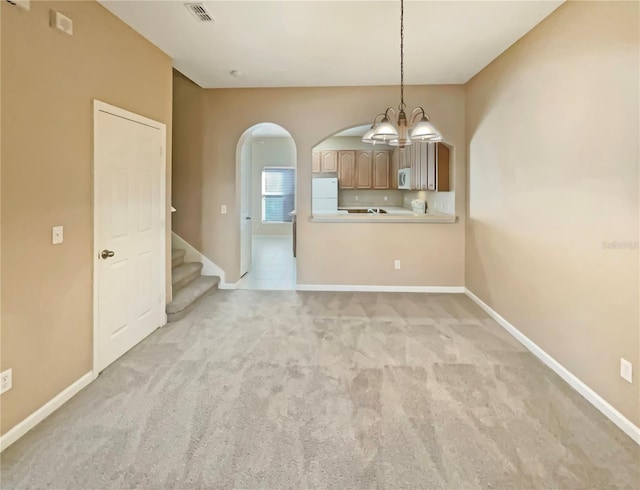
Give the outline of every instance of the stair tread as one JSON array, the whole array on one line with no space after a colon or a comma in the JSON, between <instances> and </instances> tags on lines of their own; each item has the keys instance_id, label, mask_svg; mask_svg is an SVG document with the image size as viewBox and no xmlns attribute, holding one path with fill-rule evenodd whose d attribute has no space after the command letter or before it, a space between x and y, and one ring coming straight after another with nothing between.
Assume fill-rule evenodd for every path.
<instances>
[{"instance_id":1,"label":"stair tread","mask_svg":"<svg viewBox=\"0 0 640 490\"><path fill-rule=\"evenodd\" d=\"M167 305L166 312L170 315L181 312L192 304L218 284L220 278L212 276L200 276L181 289L174 293L172 302Z\"/></svg>"},{"instance_id":2,"label":"stair tread","mask_svg":"<svg viewBox=\"0 0 640 490\"><path fill-rule=\"evenodd\" d=\"M195 273L199 273L202 268L202 264L198 262L186 262L172 268L172 286L182 281Z\"/></svg>"}]
</instances>

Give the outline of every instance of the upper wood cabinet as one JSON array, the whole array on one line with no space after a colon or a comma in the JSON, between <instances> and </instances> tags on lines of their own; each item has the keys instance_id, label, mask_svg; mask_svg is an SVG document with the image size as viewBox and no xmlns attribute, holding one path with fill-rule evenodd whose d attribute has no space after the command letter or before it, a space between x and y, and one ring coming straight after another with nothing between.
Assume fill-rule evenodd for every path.
<instances>
[{"instance_id":1,"label":"upper wood cabinet","mask_svg":"<svg viewBox=\"0 0 640 490\"><path fill-rule=\"evenodd\" d=\"M389 151L383 150L385 151L373 151L373 167L372 171L373 181L373 189L389 189L390 185L390 158Z\"/></svg>"},{"instance_id":2,"label":"upper wood cabinet","mask_svg":"<svg viewBox=\"0 0 640 490\"><path fill-rule=\"evenodd\" d=\"M450 173L450 149L442 143L416 143L404 149L404 156L405 166L411 168L411 190L424 190L446 192L451 190ZM402 157L403 153L401 149L399 156L399 163L402 169Z\"/></svg>"},{"instance_id":3,"label":"upper wood cabinet","mask_svg":"<svg viewBox=\"0 0 640 490\"><path fill-rule=\"evenodd\" d=\"M354 189L355 187L356 151L350 150L338 152L338 185L340 189Z\"/></svg>"},{"instance_id":4,"label":"upper wood cabinet","mask_svg":"<svg viewBox=\"0 0 640 490\"><path fill-rule=\"evenodd\" d=\"M355 188L360 189L372 189L372 151L356 151L355 180Z\"/></svg>"},{"instance_id":5,"label":"upper wood cabinet","mask_svg":"<svg viewBox=\"0 0 640 490\"><path fill-rule=\"evenodd\" d=\"M426 176L423 183L423 188L430 191L447 192L451 190L450 175L450 149L442 143L431 143L427 145L426 162Z\"/></svg>"},{"instance_id":6,"label":"upper wood cabinet","mask_svg":"<svg viewBox=\"0 0 640 490\"><path fill-rule=\"evenodd\" d=\"M390 182L389 189L398 189L398 171L400 167L400 155L399 148L390 153L390 161L391 159L390 168Z\"/></svg>"},{"instance_id":7,"label":"upper wood cabinet","mask_svg":"<svg viewBox=\"0 0 640 490\"><path fill-rule=\"evenodd\" d=\"M383 150L314 150L312 156L312 173L338 172L338 185L340 189L397 189L398 169L402 161L402 154L397 151Z\"/></svg>"},{"instance_id":8,"label":"upper wood cabinet","mask_svg":"<svg viewBox=\"0 0 640 490\"><path fill-rule=\"evenodd\" d=\"M337 172L338 170L338 150L314 150L312 153L312 172L318 173Z\"/></svg>"},{"instance_id":9,"label":"upper wood cabinet","mask_svg":"<svg viewBox=\"0 0 640 490\"><path fill-rule=\"evenodd\" d=\"M447 192L451 190L450 159L450 149L442 143L435 143L435 189L431 189L442 192Z\"/></svg>"},{"instance_id":10,"label":"upper wood cabinet","mask_svg":"<svg viewBox=\"0 0 640 490\"><path fill-rule=\"evenodd\" d=\"M321 165L321 172L338 172L338 152L334 150L330 150L328 151L321 151L320 161Z\"/></svg>"},{"instance_id":11,"label":"upper wood cabinet","mask_svg":"<svg viewBox=\"0 0 640 490\"><path fill-rule=\"evenodd\" d=\"M312 154L312 171L313 173L317 173L321 172L320 151L313 151Z\"/></svg>"}]
</instances>

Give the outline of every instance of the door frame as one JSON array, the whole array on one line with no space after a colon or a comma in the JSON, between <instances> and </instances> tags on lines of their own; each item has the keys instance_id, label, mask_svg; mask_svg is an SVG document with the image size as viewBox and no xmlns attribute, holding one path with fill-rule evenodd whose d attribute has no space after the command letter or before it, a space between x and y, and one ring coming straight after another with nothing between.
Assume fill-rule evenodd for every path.
<instances>
[{"instance_id":1,"label":"door frame","mask_svg":"<svg viewBox=\"0 0 640 490\"><path fill-rule=\"evenodd\" d=\"M162 242L161 253L161 262L163 266L160 271L161 293L161 302L164 306L160 326L167 324L166 306L167 300L167 221L166 172L167 165L166 158L166 125L162 123L98 100L93 99L93 127L92 152L93 156L92 171L93 242L92 246L93 262L93 351L92 368L94 380L99 374L98 366L99 354L99 296L98 292L99 280L98 243L98 231L100 223L96 203L96 151L97 127L96 123L98 115L102 112L148 126L159 130L161 138L161 163L160 194L160 221Z\"/></svg>"},{"instance_id":2,"label":"door frame","mask_svg":"<svg viewBox=\"0 0 640 490\"><path fill-rule=\"evenodd\" d=\"M244 178L247 174L250 182L252 179L252 172L253 168L251 160L247 161L243 158L243 150L251 136L252 127L249 130L245 131L239 140L236 149L236 162L238 177L238 201L237 206L239 217L239 245L240 243L239 253L240 259L239 263L240 279L244 276L242 272L242 267L244 255L243 252L243 241L245 238L243 235L243 225L246 226L246 217L242 217L242 207L245 188L246 183ZM252 241L253 235L253 215L249 226L251 238L249 242L249 255L248 259L249 263L249 267L246 273L250 272L251 268ZM248 213L252 215L253 197L251 194L252 189L250 188Z\"/></svg>"}]
</instances>

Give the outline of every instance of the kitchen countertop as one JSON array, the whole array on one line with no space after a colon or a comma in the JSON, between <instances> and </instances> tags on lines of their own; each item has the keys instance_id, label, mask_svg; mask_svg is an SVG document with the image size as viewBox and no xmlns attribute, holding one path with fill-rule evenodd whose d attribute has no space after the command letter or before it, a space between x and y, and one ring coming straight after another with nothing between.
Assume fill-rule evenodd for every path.
<instances>
[{"instance_id":1,"label":"kitchen countertop","mask_svg":"<svg viewBox=\"0 0 640 490\"><path fill-rule=\"evenodd\" d=\"M432 212L430 211L425 214L417 214L408 209L396 206L341 206L337 209L349 210L347 209L360 209L377 208L385 210L386 214L361 213L343 214L319 214L311 217L311 222L327 222L331 223L346 222L357 222L372 223L376 222L395 223L455 223L458 218L454 215Z\"/></svg>"}]
</instances>

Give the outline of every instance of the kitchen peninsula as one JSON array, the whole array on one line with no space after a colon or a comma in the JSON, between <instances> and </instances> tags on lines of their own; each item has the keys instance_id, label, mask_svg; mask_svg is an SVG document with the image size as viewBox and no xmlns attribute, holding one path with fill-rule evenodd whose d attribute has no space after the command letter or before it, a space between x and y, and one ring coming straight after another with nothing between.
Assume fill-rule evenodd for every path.
<instances>
[{"instance_id":1,"label":"kitchen peninsula","mask_svg":"<svg viewBox=\"0 0 640 490\"><path fill-rule=\"evenodd\" d=\"M454 223L458 220L455 215L436 212L419 213L403 207L395 206L367 207L369 208L346 206L348 207L339 207L337 214L318 214L312 216L311 221L316 222L326 222L337 223L342 222L359 223Z\"/></svg>"}]
</instances>

